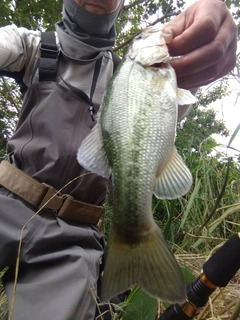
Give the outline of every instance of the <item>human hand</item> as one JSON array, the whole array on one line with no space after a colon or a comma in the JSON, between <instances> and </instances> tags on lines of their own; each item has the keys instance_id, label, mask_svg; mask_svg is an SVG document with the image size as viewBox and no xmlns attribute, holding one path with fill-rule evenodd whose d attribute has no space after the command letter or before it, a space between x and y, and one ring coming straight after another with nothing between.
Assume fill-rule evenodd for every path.
<instances>
[{"instance_id":1,"label":"human hand","mask_svg":"<svg viewBox=\"0 0 240 320\"><path fill-rule=\"evenodd\" d=\"M236 63L237 33L237 27L229 11L224 3L219 0L199 0L176 17L169 22L166 26L172 30L174 38L168 46L170 55L177 58L172 59L171 64L177 73L178 86L182 88L189 89L208 84L222 77L232 70Z\"/></svg>"}]
</instances>

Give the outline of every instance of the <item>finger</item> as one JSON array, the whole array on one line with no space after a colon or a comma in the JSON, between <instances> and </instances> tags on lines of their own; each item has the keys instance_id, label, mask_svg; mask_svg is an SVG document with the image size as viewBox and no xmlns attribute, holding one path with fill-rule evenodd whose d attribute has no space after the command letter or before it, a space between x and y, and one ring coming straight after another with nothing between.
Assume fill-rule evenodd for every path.
<instances>
[{"instance_id":1,"label":"finger","mask_svg":"<svg viewBox=\"0 0 240 320\"><path fill-rule=\"evenodd\" d=\"M208 43L213 40L216 35L216 26L214 22L210 19L206 19L204 23L204 29L201 24L200 26L200 21L196 21L192 24L190 28L186 29L181 35L173 39L173 40L169 45L169 51L171 56L175 56L184 55L197 49Z\"/></svg>"},{"instance_id":2,"label":"finger","mask_svg":"<svg viewBox=\"0 0 240 320\"><path fill-rule=\"evenodd\" d=\"M230 13L223 2L217 0L211 1L209 0L208 6L208 10L206 13L206 4L202 1L197 2L177 17L169 22L167 25L172 31L175 37L169 45L169 51L172 56L184 55L192 51L213 40L218 32L222 23ZM218 14L212 15L212 13L216 6Z\"/></svg>"},{"instance_id":3,"label":"finger","mask_svg":"<svg viewBox=\"0 0 240 320\"><path fill-rule=\"evenodd\" d=\"M186 76L179 77L177 78L178 86L178 87L186 89L189 89L202 86L207 85L219 79L224 76L232 70L235 66L236 61L235 56L230 59L228 59L228 54L226 54L226 59L220 63L218 63L206 69L194 74ZM231 47L230 50L232 50Z\"/></svg>"},{"instance_id":4,"label":"finger","mask_svg":"<svg viewBox=\"0 0 240 320\"><path fill-rule=\"evenodd\" d=\"M194 51L179 58L173 59L171 62L172 67L174 68L176 72L178 77L185 76L200 72L209 68L215 65L219 62L219 67L212 69L211 72L215 69L215 73L220 73L221 65L223 69L227 63L233 68L236 62L237 32L235 28L234 32L229 32L229 27L223 24L222 29L217 36L212 42L205 45ZM211 77L212 78L216 76L214 73Z\"/></svg>"}]
</instances>

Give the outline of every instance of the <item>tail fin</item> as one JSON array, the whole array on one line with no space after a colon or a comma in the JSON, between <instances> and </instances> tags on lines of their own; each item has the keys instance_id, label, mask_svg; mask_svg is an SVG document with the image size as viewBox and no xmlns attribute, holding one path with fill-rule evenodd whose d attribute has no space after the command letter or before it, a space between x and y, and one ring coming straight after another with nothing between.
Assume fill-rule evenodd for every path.
<instances>
[{"instance_id":1,"label":"tail fin","mask_svg":"<svg viewBox=\"0 0 240 320\"><path fill-rule=\"evenodd\" d=\"M182 302L186 300L185 287L182 275L179 267L164 238L160 229L156 225L149 235L148 240L133 246L126 243L120 243L117 241L118 237L112 231L110 235L107 259L103 279L101 297L102 301L106 301L134 285L139 285L141 288L152 296L159 298L164 301L175 302Z\"/></svg>"}]
</instances>

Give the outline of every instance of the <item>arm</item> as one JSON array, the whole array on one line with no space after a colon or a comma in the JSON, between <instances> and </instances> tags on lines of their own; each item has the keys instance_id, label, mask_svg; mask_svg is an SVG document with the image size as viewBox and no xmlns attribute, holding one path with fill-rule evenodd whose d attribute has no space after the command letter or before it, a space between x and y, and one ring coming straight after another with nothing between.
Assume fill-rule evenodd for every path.
<instances>
[{"instance_id":1,"label":"arm","mask_svg":"<svg viewBox=\"0 0 240 320\"><path fill-rule=\"evenodd\" d=\"M178 80L178 86L187 89L193 88L208 84L222 77L232 70L236 63L237 33L237 28L231 15L225 4L219 0L199 0L175 18L170 21L167 25L172 31L174 35L174 39L169 45L169 51L172 56L177 58L173 59L171 63L176 72Z\"/></svg>"},{"instance_id":2,"label":"arm","mask_svg":"<svg viewBox=\"0 0 240 320\"><path fill-rule=\"evenodd\" d=\"M40 32L36 31L30 31L24 28L18 28L14 25L8 25L10 26L0 28L0 71L3 70L13 72L18 72L25 68L24 83L29 86L32 77L32 73L38 60L39 54Z\"/></svg>"}]
</instances>

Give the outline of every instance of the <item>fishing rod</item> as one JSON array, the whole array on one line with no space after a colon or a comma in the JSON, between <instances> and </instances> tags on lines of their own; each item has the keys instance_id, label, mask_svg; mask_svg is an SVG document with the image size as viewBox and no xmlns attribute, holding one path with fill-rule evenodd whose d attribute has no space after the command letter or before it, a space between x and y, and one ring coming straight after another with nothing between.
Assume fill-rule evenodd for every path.
<instances>
[{"instance_id":1,"label":"fishing rod","mask_svg":"<svg viewBox=\"0 0 240 320\"><path fill-rule=\"evenodd\" d=\"M214 292L217 287L225 287L233 277L240 267L240 233L234 235L214 254L203 264L203 271L199 277L189 285L187 287L187 296L186 301L182 304L173 304L167 308L158 320L189 320L193 318L197 311L207 303L210 295Z\"/></svg>"}]
</instances>

